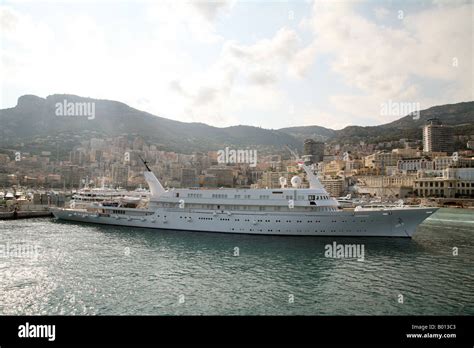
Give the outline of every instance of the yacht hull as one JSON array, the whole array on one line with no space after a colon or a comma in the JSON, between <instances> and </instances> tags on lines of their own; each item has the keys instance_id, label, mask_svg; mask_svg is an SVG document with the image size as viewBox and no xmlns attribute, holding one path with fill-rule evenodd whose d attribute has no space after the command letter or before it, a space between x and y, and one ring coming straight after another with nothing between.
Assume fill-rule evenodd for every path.
<instances>
[{"instance_id":1,"label":"yacht hull","mask_svg":"<svg viewBox=\"0 0 474 348\"><path fill-rule=\"evenodd\" d=\"M104 210L100 213L74 209L53 209L52 213L57 219L76 222L159 229L229 233L270 235L305 236L334 236L412 237L418 225L435 212L438 208L411 208L404 207L383 210L351 211L336 211L313 214L307 213L259 213L216 211L204 211L184 209L160 209L156 210L132 209L124 214L114 214L113 208Z\"/></svg>"}]
</instances>

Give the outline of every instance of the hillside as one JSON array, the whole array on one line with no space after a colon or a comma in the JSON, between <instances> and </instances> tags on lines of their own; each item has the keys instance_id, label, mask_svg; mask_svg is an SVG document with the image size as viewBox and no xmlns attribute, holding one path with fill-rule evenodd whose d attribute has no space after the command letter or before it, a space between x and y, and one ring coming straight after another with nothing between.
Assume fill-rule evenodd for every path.
<instances>
[{"instance_id":1,"label":"hillside","mask_svg":"<svg viewBox=\"0 0 474 348\"><path fill-rule=\"evenodd\" d=\"M162 149L186 153L194 151L216 150L228 145L243 147L251 146L278 147L289 144L293 147L301 148L301 141L289 134L276 130L269 130L256 127L244 126L237 126L222 128L213 127L202 123L188 123L176 121L153 115L130 107L125 104L115 101L86 98L70 95L50 95L46 99L31 95L26 95L19 98L17 106L9 109L0 110L0 146L9 146L20 143L42 142L43 138L64 139L87 139L92 137L113 136L124 134L133 135L139 135L153 143L159 144ZM95 118L57 116L55 104L65 101L72 102L95 102Z\"/></svg>"},{"instance_id":2,"label":"hillside","mask_svg":"<svg viewBox=\"0 0 474 348\"><path fill-rule=\"evenodd\" d=\"M19 98L16 107L0 110L0 148L21 148L25 151L41 151L48 150L60 153L64 156L75 146L82 141L95 137L108 137L126 134L131 138L139 134L150 143L157 144L160 149L185 153L200 151L218 150L226 146L232 146L240 148L255 147L262 153L282 150L287 143L291 148L301 150L304 139L309 138L335 143L357 143L362 140L368 143L396 140L401 138L418 139L422 137L421 128L428 118L437 117L444 123L455 127L455 135L474 135L474 102L468 102L437 106L421 111L419 119L415 119L411 116L406 116L390 123L371 127L350 126L340 130L334 130L318 126L310 126L292 127L274 130L242 125L220 128L200 123L188 123L172 120L157 116L132 108L121 102L80 97L73 95L56 94L43 98L31 95L26 95ZM95 118L57 116L55 104L64 102L95 102Z\"/></svg>"},{"instance_id":3,"label":"hillside","mask_svg":"<svg viewBox=\"0 0 474 348\"><path fill-rule=\"evenodd\" d=\"M436 106L420 111L420 116L417 120L410 115L401 118L393 122L377 126L367 127L353 126L349 126L341 130L337 130L331 140L332 142L351 143L357 143L362 140L368 143L375 143L385 141L397 140L401 138L418 139L422 139L422 128L428 119L435 117L439 118L444 124L455 127L455 135L470 135L474 134L474 102L464 102L461 103Z\"/></svg>"},{"instance_id":4,"label":"hillside","mask_svg":"<svg viewBox=\"0 0 474 348\"><path fill-rule=\"evenodd\" d=\"M319 126L302 126L298 127L293 127L278 129L281 131L292 135L301 140L309 138L314 139L320 141L325 141L333 137L337 133L334 130Z\"/></svg>"}]
</instances>

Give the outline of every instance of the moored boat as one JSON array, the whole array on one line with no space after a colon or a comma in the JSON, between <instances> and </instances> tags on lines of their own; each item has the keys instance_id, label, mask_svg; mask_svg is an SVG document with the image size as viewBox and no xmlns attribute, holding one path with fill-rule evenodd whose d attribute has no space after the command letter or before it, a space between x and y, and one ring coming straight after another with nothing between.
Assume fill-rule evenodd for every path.
<instances>
[{"instance_id":1,"label":"moored boat","mask_svg":"<svg viewBox=\"0 0 474 348\"><path fill-rule=\"evenodd\" d=\"M300 188L301 180L292 180L289 188L283 181L281 189L176 189L166 190L144 162L147 170L143 173L151 191L147 208L129 208L98 204L81 209L57 208L52 210L55 217L64 220L102 224L161 229L250 234L308 236L365 236L410 237L414 234L418 225L438 209L435 208L396 206L390 207L377 207L349 211L341 209L336 199L331 197L324 188L311 168L305 165L300 165L306 174L310 188Z\"/></svg>"}]
</instances>

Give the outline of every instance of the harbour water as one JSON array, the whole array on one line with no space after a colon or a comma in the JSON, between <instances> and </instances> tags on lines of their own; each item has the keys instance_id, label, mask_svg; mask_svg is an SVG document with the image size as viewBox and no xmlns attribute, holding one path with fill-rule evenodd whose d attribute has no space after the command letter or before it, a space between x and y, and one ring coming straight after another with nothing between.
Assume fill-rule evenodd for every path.
<instances>
[{"instance_id":1,"label":"harbour water","mask_svg":"<svg viewBox=\"0 0 474 348\"><path fill-rule=\"evenodd\" d=\"M9 315L301 315L474 315L474 210L441 209L420 226L413 239L388 238L273 237L143 229L60 222L47 218L9 221L0 221L0 314ZM359 244L364 246L364 260L325 257L326 246L335 241L340 244Z\"/></svg>"}]
</instances>

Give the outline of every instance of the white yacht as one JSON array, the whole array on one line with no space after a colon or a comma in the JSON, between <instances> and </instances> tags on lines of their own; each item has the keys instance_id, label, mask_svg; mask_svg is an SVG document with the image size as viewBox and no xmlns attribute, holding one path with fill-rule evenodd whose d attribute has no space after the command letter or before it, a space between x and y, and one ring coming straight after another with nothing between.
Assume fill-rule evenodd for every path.
<instances>
[{"instance_id":1,"label":"white yacht","mask_svg":"<svg viewBox=\"0 0 474 348\"><path fill-rule=\"evenodd\" d=\"M15 197L13 193L11 192L7 192L4 196L4 200L13 200Z\"/></svg>"},{"instance_id":2,"label":"white yacht","mask_svg":"<svg viewBox=\"0 0 474 348\"><path fill-rule=\"evenodd\" d=\"M70 208L86 208L94 204L104 203L104 205L116 206L121 205L130 206L132 205L137 206L138 204L147 200L150 192L146 190L140 189L133 191L128 191L124 189L115 189L106 187L94 188L85 187L75 193L74 193L70 202L69 203Z\"/></svg>"},{"instance_id":3,"label":"white yacht","mask_svg":"<svg viewBox=\"0 0 474 348\"><path fill-rule=\"evenodd\" d=\"M364 201L361 200L356 198L353 198L351 194L349 194L343 197L339 197L338 196L337 201L340 207L345 208L353 208L358 206L364 204Z\"/></svg>"},{"instance_id":4,"label":"white yacht","mask_svg":"<svg viewBox=\"0 0 474 348\"><path fill-rule=\"evenodd\" d=\"M82 209L56 208L52 210L55 217L59 219L80 222L161 229L231 233L304 236L364 236L411 237L420 223L435 212L437 208L410 207L402 206L386 208L351 211L342 210L339 206L337 200L329 195L311 169L307 165L302 165L309 181L309 188L300 188L301 180L298 176L291 179L291 187L287 187L286 180L280 180L281 189L201 189L197 188L165 190L145 162L146 170L144 174L151 193L147 207L143 209L106 206L101 204Z\"/></svg>"}]
</instances>

